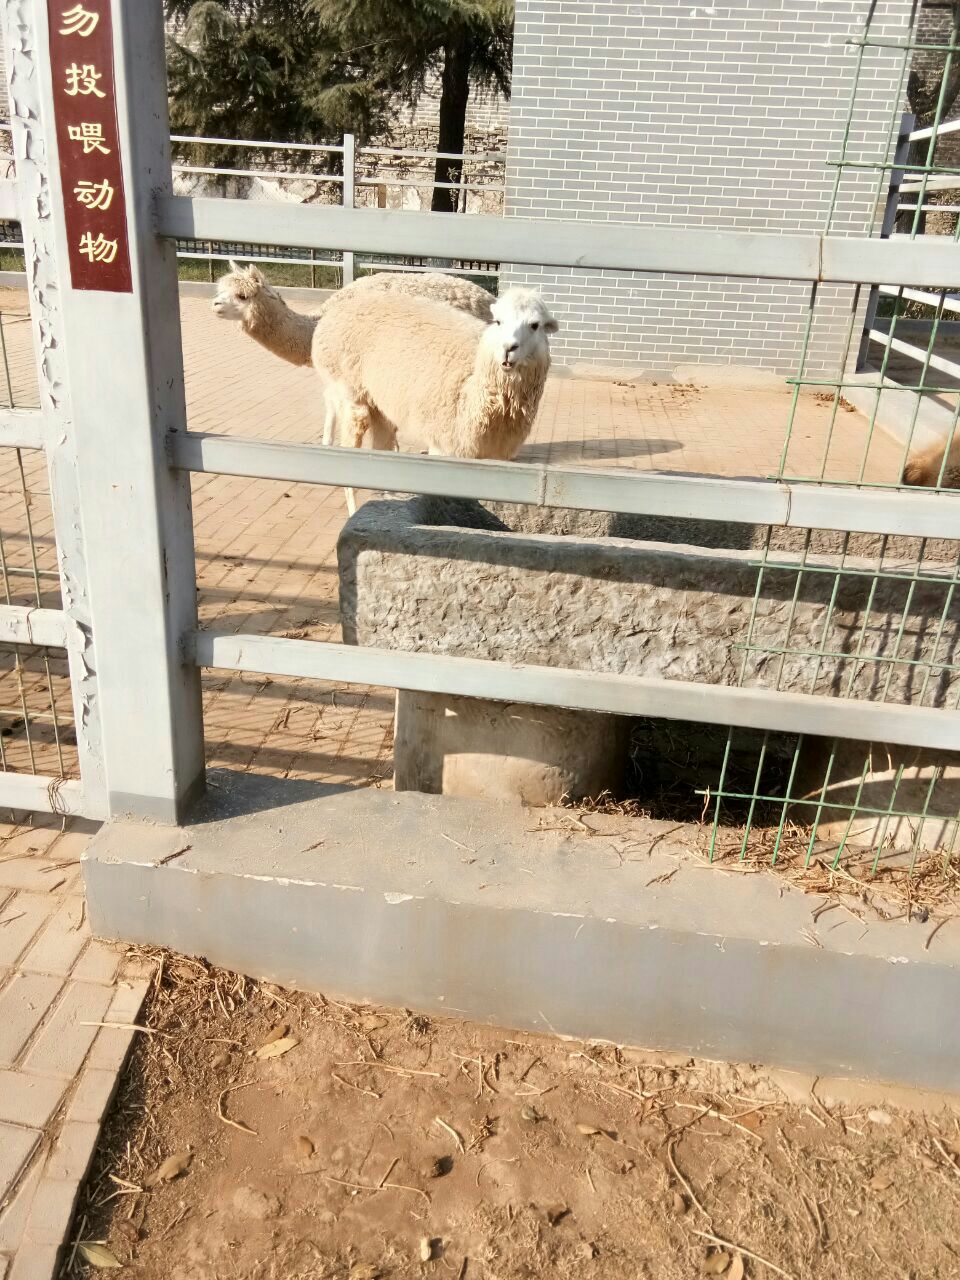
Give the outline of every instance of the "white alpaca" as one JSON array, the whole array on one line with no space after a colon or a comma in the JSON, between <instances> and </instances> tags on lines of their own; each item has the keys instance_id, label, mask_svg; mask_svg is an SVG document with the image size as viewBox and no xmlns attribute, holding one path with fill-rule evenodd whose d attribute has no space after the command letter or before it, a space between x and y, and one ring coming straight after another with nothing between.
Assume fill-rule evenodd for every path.
<instances>
[{"instance_id":1,"label":"white alpaca","mask_svg":"<svg viewBox=\"0 0 960 1280\"><path fill-rule=\"evenodd\" d=\"M384 272L362 277L328 298L317 313L303 313L292 310L255 264L244 267L232 260L229 272L220 278L211 309L221 319L238 322L243 332L280 358L300 367L311 364L312 338L320 315L342 300L387 293L427 297L473 316L486 323L490 321L494 297L488 291L468 280L440 273ZM334 439L339 400L335 389L322 382L324 409L323 444L330 445ZM356 506L354 490L346 490L348 510L352 513ZM372 437L375 447L394 448L393 443Z\"/></svg>"},{"instance_id":2,"label":"white alpaca","mask_svg":"<svg viewBox=\"0 0 960 1280\"><path fill-rule=\"evenodd\" d=\"M427 449L431 453L470 458L512 459L533 426L550 364L548 336L559 327L540 296L532 290L514 287L493 303L491 325L428 298L355 293L322 312L313 333L312 364L332 393L337 443L358 448L369 435L375 448ZM347 491L348 510L356 510L351 491Z\"/></svg>"},{"instance_id":3,"label":"white alpaca","mask_svg":"<svg viewBox=\"0 0 960 1280\"><path fill-rule=\"evenodd\" d=\"M276 288L268 283L260 269L254 264L244 267L231 260L230 271L219 280L212 308L219 318L239 322L242 331L277 356L295 365L304 366L311 364L311 341L320 314L340 300L370 293L393 292L433 298L489 322L494 298L488 291L470 281L437 273L379 273L361 278L328 298L318 313L301 313L290 308Z\"/></svg>"}]
</instances>

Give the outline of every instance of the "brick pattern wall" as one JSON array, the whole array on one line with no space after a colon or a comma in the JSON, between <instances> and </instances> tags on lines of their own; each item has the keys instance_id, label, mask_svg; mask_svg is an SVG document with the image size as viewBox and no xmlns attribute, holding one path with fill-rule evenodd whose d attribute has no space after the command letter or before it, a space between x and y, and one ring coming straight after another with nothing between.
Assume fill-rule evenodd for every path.
<instances>
[{"instance_id":1,"label":"brick pattern wall","mask_svg":"<svg viewBox=\"0 0 960 1280\"><path fill-rule=\"evenodd\" d=\"M870 0L757 0L714 6L569 0L518 0L507 178L507 214L769 232L814 232L825 228L836 172L826 162L839 154L856 57L846 40L861 33ZM507 267L503 280L543 287L565 327L554 345L558 359L662 371L686 362L741 363L789 374L798 368L810 287L788 283ZM851 136L851 159L883 156L892 122L900 116L897 94L902 56L883 48L865 54ZM830 376L840 367L852 300L850 290L820 290L808 372ZM866 171L845 171L831 229L840 234L863 234L873 226L877 178ZM870 34L902 40L909 35L910 0L879 0Z\"/></svg>"}]
</instances>

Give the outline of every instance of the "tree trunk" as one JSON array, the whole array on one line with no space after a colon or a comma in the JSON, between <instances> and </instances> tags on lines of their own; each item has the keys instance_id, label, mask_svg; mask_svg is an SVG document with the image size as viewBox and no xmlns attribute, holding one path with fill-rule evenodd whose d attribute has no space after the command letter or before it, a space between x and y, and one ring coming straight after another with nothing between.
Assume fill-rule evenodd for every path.
<instances>
[{"instance_id":1,"label":"tree trunk","mask_svg":"<svg viewBox=\"0 0 960 1280\"><path fill-rule=\"evenodd\" d=\"M438 151L443 152L462 153L464 145L466 112L469 94L470 54L469 36L462 32L451 37L445 48L439 115ZM432 211L456 212L458 191L447 187L434 187L432 201ZM460 182L462 174L462 162L442 159L435 161L435 182Z\"/></svg>"}]
</instances>

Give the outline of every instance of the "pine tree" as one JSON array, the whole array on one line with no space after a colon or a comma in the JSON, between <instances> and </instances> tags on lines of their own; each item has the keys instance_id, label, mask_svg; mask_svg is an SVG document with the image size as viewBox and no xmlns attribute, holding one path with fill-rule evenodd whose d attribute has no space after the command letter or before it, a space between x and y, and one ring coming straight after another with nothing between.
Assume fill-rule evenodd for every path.
<instances>
[{"instance_id":1,"label":"pine tree","mask_svg":"<svg viewBox=\"0 0 960 1280\"><path fill-rule=\"evenodd\" d=\"M337 33L328 29L306 0L167 0L167 16L173 20L174 34L169 37L167 58L172 131L178 133L272 141L329 142L350 130L363 139L384 126L388 93L377 85L374 62L369 52L344 53ZM205 163L228 164L235 162L235 154L227 149L203 148ZM308 152L290 152L288 163L314 167L317 159ZM189 159L200 158L200 148L185 148Z\"/></svg>"},{"instance_id":2,"label":"pine tree","mask_svg":"<svg viewBox=\"0 0 960 1280\"><path fill-rule=\"evenodd\" d=\"M375 0L309 0L310 7L325 30L338 36L344 55L370 58L370 73L377 88L414 102L421 96L429 75L441 75L438 145L439 152L462 153L464 144L466 111L471 88L496 91L509 96L511 80L513 17L513 0ZM435 168L435 183L461 181L462 162L438 158ZM456 211L456 191L436 186L431 204L434 211Z\"/></svg>"}]
</instances>

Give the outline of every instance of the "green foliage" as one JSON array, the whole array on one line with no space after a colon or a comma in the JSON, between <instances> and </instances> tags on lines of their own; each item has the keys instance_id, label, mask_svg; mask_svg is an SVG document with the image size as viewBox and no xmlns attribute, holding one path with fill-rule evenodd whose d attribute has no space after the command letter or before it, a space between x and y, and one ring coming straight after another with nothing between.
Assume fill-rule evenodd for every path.
<instances>
[{"instance_id":1,"label":"green foliage","mask_svg":"<svg viewBox=\"0 0 960 1280\"><path fill-rule=\"evenodd\" d=\"M455 42L464 41L469 46L471 84L478 88L495 89L508 97L511 83L513 14L513 0L390 0L389 5L380 0L308 0L311 11L319 17L324 27L339 36L345 48L372 54L376 82L414 102L422 91L427 74L443 72L445 50Z\"/></svg>"},{"instance_id":2,"label":"green foliage","mask_svg":"<svg viewBox=\"0 0 960 1280\"><path fill-rule=\"evenodd\" d=\"M306 0L203 0L189 5L182 0L167 0L168 15L178 21L177 34L168 40L168 71L172 131L178 133L283 141L333 141L349 130L364 138L383 126L388 96L377 84L370 55L344 51L337 34L328 29ZM203 157L206 163L236 163L235 152L207 147L187 149L191 159ZM287 163L317 164L308 153L287 153Z\"/></svg>"}]
</instances>

